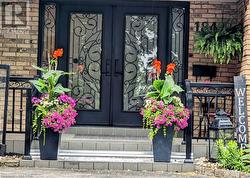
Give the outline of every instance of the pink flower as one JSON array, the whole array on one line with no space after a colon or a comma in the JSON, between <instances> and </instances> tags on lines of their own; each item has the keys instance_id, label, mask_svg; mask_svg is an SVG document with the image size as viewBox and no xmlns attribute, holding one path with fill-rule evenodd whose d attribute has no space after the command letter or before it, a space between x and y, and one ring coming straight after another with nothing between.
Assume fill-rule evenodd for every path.
<instances>
[{"instance_id":1,"label":"pink flower","mask_svg":"<svg viewBox=\"0 0 250 178\"><path fill-rule=\"evenodd\" d=\"M76 105L76 100L75 100L71 97L65 94L63 94L59 96L58 99L60 102L64 103L68 103L71 107L75 107Z\"/></svg>"},{"instance_id":2,"label":"pink flower","mask_svg":"<svg viewBox=\"0 0 250 178\"><path fill-rule=\"evenodd\" d=\"M145 109L141 108L140 113L143 117L144 114L144 110Z\"/></svg>"},{"instance_id":3,"label":"pink flower","mask_svg":"<svg viewBox=\"0 0 250 178\"><path fill-rule=\"evenodd\" d=\"M168 104L168 109L173 110L174 109L174 105L170 104L169 106Z\"/></svg>"},{"instance_id":4,"label":"pink flower","mask_svg":"<svg viewBox=\"0 0 250 178\"><path fill-rule=\"evenodd\" d=\"M159 109L163 109L164 107L164 102L162 101L160 101L158 107Z\"/></svg>"},{"instance_id":5,"label":"pink flower","mask_svg":"<svg viewBox=\"0 0 250 178\"><path fill-rule=\"evenodd\" d=\"M47 115L49 116L44 118L42 123L46 128L50 128L55 132L61 132L66 129L75 124L76 123L75 119L77 115L77 114L76 110L72 109L74 108L70 106L69 107L65 109L62 113L56 112L52 112L54 113Z\"/></svg>"}]
</instances>

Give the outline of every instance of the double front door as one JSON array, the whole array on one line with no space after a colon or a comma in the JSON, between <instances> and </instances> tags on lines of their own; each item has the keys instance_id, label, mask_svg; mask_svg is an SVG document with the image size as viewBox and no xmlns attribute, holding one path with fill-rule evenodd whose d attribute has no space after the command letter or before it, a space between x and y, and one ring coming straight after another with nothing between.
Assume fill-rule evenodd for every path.
<instances>
[{"instance_id":1,"label":"double front door","mask_svg":"<svg viewBox=\"0 0 250 178\"><path fill-rule=\"evenodd\" d=\"M169 60L167 56L168 46L168 8L152 7L104 6L61 6L60 12L61 12L57 29L60 32L57 37L59 45L65 49L65 57L60 63L60 67L70 72L75 72L68 79L67 85L72 89L72 95L78 102L77 108L79 113L77 121L78 125L101 125L124 126L132 126L137 127L142 125L142 119L139 113L146 87L152 82L149 76L150 62L155 58L163 59L163 67Z\"/></svg>"}]
</instances>

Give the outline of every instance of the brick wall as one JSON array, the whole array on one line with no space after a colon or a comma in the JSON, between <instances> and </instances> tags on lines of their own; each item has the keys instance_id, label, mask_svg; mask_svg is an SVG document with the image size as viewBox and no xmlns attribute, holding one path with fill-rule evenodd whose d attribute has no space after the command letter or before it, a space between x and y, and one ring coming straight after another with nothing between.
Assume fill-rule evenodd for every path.
<instances>
[{"instance_id":1,"label":"brick wall","mask_svg":"<svg viewBox=\"0 0 250 178\"><path fill-rule=\"evenodd\" d=\"M193 64L212 65L217 66L217 70L216 77L212 79L212 81L221 82L233 82L233 76L237 74L238 70L238 60L234 60L229 63L231 64L222 64L224 65L216 64L218 65L213 64L213 60L208 57L203 56L205 55L195 53L193 49L194 47L194 36L196 29L195 23L198 22L202 23L205 22L211 23L216 22L222 22L220 21L226 22L229 20L235 23L239 22L238 3L234 2L227 2L215 1L211 2L205 1L190 1L190 29L189 53L188 74L188 78L193 81L196 81L196 77L192 76L192 68ZM207 77L198 78L198 81L205 81L210 79Z\"/></svg>"},{"instance_id":2,"label":"brick wall","mask_svg":"<svg viewBox=\"0 0 250 178\"><path fill-rule=\"evenodd\" d=\"M244 45L243 51L243 55L242 62L241 62L239 70L241 75L243 75L246 77L247 89L247 105L248 115L249 141L250 139L250 98L250 5L249 0L242 0L239 2L239 6L241 10L242 14L242 18L244 25L244 42L243 47Z\"/></svg>"},{"instance_id":3,"label":"brick wall","mask_svg":"<svg viewBox=\"0 0 250 178\"><path fill-rule=\"evenodd\" d=\"M36 71L32 69L32 65L37 63L38 34L39 6L39 0L30 0L26 9L28 18L27 19L27 28L18 27L16 28L10 28L6 27L0 28L0 64L9 64L11 67L11 75L32 76L36 75ZM10 19L13 18L7 14L6 19ZM12 2L10 1L8 0L8 2ZM12 1L15 2L17 1Z\"/></svg>"},{"instance_id":4,"label":"brick wall","mask_svg":"<svg viewBox=\"0 0 250 178\"><path fill-rule=\"evenodd\" d=\"M27 19L24 17L25 20L27 20L27 27L20 27L12 28L3 26L3 19L4 18L0 18L0 64L9 64L11 68L11 75L24 76L32 76L36 75L36 71L31 66L37 64L38 40L38 30L39 4L39 0L27 0L26 15ZM16 124L20 122L20 93L16 94L15 101L15 114L14 118ZM0 16L3 17L4 14L6 21L10 24L12 17L10 13L12 9L6 9L6 13L3 13L3 6L0 1ZM12 110L12 96L11 98L12 93L10 93L9 101L8 116L8 129L11 127L10 122L12 118L11 112ZM0 102L0 131L2 130L3 114L3 102ZM3 98L4 93L0 92L0 98ZM8 0L8 2L18 2L15 0ZM23 111L25 111L25 105L23 105ZM25 112L23 112L23 118L25 118ZM25 100L25 93L23 96L23 100ZM23 122L23 128L25 123ZM19 127L18 125L15 126Z\"/></svg>"}]
</instances>

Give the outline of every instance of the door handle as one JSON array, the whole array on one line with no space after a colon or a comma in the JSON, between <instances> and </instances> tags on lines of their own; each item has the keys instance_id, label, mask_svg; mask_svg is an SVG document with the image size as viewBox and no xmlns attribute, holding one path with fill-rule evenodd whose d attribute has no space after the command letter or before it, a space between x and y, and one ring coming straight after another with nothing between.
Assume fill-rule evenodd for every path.
<instances>
[{"instance_id":1,"label":"door handle","mask_svg":"<svg viewBox=\"0 0 250 178\"><path fill-rule=\"evenodd\" d=\"M117 58L116 60L115 58L115 68L114 66L115 70L115 74L123 75L121 74L123 74L122 67L120 66L122 66Z\"/></svg>"},{"instance_id":2,"label":"door handle","mask_svg":"<svg viewBox=\"0 0 250 178\"><path fill-rule=\"evenodd\" d=\"M106 60L106 62L103 66L102 72L103 70L102 74L105 74L106 76L110 76L111 74L110 70L111 72L111 67L110 60Z\"/></svg>"}]
</instances>

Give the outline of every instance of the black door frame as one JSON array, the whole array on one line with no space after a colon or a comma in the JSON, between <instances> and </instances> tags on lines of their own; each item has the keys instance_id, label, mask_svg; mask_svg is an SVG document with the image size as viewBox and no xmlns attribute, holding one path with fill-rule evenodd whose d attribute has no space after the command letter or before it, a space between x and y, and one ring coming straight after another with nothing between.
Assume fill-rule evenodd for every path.
<instances>
[{"instance_id":1,"label":"black door frame","mask_svg":"<svg viewBox=\"0 0 250 178\"><path fill-rule=\"evenodd\" d=\"M59 22L59 18L62 12L60 10L62 6L69 5L73 5L75 6L83 4L86 5L92 5L103 6L107 5L118 6L125 6L130 7L132 8L137 6L150 7L164 7L169 9L169 14L171 10L173 8L185 8L184 21L184 35L183 54L184 58L183 65L184 63L183 70L185 71L183 74L183 79L187 78L188 72L187 74L188 64L188 59L189 29L189 2L175 2L171 1L171 2L166 1L166 2L162 1L156 2L158 1L149 2L151 1L143 1L143 0L135 2L129 0L125 1L119 0L107 0L104 2L101 0L74 0L70 1L66 0L40 0L39 23L39 37L38 41L39 41L38 45L39 49L38 54L38 65L41 65L42 61L43 36L42 27L43 27L44 17L44 8L46 4L56 4L56 22ZM61 41L59 41L63 39L58 38L58 31L63 27L59 24L60 25L56 25L56 47L61 47ZM168 38L171 38L171 32L168 33ZM167 51L167 56L170 56L170 50ZM66 83L67 80L63 80L63 82L66 86ZM169 40L169 44L166 46L170 46L171 40ZM120 124L116 124L117 127ZM170 19L171 17L167 18ZM172 26L168 27L171 28ZM64 55L67 56L67 54ZM184 84L184 80L183 81Z\"/></svg>"}]
</instances>

